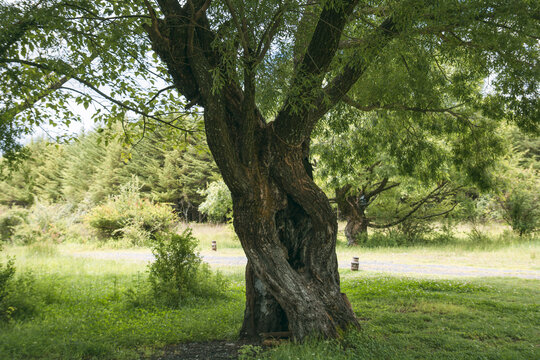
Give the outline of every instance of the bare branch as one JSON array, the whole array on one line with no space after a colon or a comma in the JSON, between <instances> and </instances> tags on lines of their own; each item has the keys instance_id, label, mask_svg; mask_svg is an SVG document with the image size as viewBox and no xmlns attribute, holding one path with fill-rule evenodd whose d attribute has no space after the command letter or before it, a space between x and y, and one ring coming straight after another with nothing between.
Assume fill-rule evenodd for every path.
<instances>
[{"instance_id":1,"label":"bare branch","mask_svg":"<svg viewBox=\"0 0 540 360\"><path fill-rule=\"evenodd\" d=\"M417 202L415 204L411 210L406 214L400 218L392 222L385 224L380 224L370 223L369 226L373 228L386 228L394 226L399 224L410 218L419 208L435 196L440 193L443 188L446 187L449 182L448 181L444 181L440 184L433 190L423 198Z\"/></svg>"},{"instance_id":2,"label":"bare branch","mask_svg":"<svg viewBox=\"0 0 540 360\"><path fill-rule=\"evenodd\" d=\"M153 101L162 93L168 90L174 89L175 87L176 86L172 85L170 86L169 86L159 90L151 99L146 102L146 105L150 104Z\"/></svg>"}]
</instances>

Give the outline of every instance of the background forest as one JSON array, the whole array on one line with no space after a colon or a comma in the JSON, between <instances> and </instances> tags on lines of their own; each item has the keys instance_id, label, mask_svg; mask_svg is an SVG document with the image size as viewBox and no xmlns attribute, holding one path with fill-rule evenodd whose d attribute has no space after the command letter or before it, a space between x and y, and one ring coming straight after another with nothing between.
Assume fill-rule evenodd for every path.
<instances>
[{"instance_id":1,"label":"background forest","mask_svg":"<svg viewBox=\"0 0 540 360\"><path fill-rule=\"evenodd\" d=\"M222 181L201 133L190 134L180 141L162 128L142 134L129 146L123 127L114 128L93 130L61 145L37 138L26 146L26 157L14 167L3 166L0 187L0 231L3 241L26 244L54 235L56 241L85 241L94 236L104 240L132 237L127 243L138 245L147 244L149 233L145 232L146 224L138 228L132 218L139 216L146 222L158 222L156 216L184 222L230 222L232 204L228 190ZM511 127L503 126L494 134L501 149L496 159L491 161L481 184L470 180L464 172L447 169L452 166L437 159L438 163L417 161L417 166L408 172L402 169L403 156L392 155L387 149L368 146L350 131L339 135L321 133L315 140L313 160L315 164L315 177L333 200L335 208L346 225L363 220L364 229L353 234L345 228L349 245L360 244L367 246L409 245L439 241L451 241L450 237L441 236L441 230L450 231L459 223L506 223L520 236L534 234L538 229L540 218L539 200L540 140L530 137ZM141 201L140 214L127 214L121 207L129 208L136 201ZM361 143L362 153L354 153L354 141ZM442 167L446 174L437 178L425 174L441 172ZM363 212L362 219L350 215L359 209ZM132 231L119 231L127 225ZM428 156L431 160L433 153L428 149Z\"/></svg>"}]
</instances>

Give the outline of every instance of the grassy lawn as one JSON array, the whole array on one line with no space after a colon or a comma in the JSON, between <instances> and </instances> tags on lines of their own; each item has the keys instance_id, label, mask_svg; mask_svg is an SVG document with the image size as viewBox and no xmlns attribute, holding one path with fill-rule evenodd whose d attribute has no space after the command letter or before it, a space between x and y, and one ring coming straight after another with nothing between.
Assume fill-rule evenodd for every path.
<instances>
[{"instance_id":1,"label":"grassy lawn","mask_svg":"<svg viewBox=\"0 0 540 360\"><path fill-rule=\"evenodd\" d=\"M208 299L188 299L177 309L157 305L148 300L149 289L147 284L144 264L132 262L75 258L58 255L45 256L28 254L18 255L17 272L27 274L18 278L20 293L15 299L14 307L20 308L11 321L0 325L0 359L26 359L33 358L56 359L85 359L89 358L110 359L129 359L138 358L151 349L178 342L187 341L234 338L238 332L243 313L243 283L233 280L225 297Z\"/></svg>"},{"instance_id":2,"label":"grassy lawn","mask_svg":"<svg viewBox=\"0 0 540 360\"><path fill-rule=\"evenodd\" d=\"M181 342L223 339L235 340L241 324L244 305L243 268L238 266L220 268L231 283L225 295L208 299L186 299L179 308L170 308L152 301L149 289L145 262L124 260L101 260L70 256L75 253L110 248L88 244L62 244L58 245L33 245L25 247L8 247L5 252L16 256L17 278L17 294L12 295L14 310L9 321L0 322L0 359L137 359L160 351L165 345ZM288 343L259 354L255 358L293 359L540 359L540 281L510 278L444 279L412 278L342 270L342 283L362 326L362 331L344 334L344 341L312 341L302 345ZM507 268L538 269L538 259L531 254L538 252L538 245L525 243L485 249L470 249L455 247L453 253L450 247L358 249L338 248L339 256L350 257L353 251L365 258L411 261L410 256L425 257L436 263L444 262L444 253L449 259L462 257L460 264L464 265L476 258L475 265L498 267L497 258ZM225 227L202 226L194 231L201 242L200 249L209 253L210 241L217 236L221 255L241 255L242 251ZM144 253L148 249L120 250Z\"/></svg>"}]
</instances>

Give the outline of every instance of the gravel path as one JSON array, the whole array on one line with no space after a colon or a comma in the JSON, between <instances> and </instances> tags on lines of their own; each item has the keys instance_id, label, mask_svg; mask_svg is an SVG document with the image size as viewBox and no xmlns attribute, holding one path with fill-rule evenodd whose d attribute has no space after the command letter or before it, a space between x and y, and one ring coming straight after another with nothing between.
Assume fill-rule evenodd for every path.
<instances>
[{"instance_id":1,"label":"gravel path","mask_svg":"<svg viewBox=\"0 0 540 360\"><path fill-rule=\"evenodd\" d=\"M388 273L404 274L439 275L465 277L513 277L529 279L540 279L540 271L528 270L512 270L455 265L413 264L406 264L383 261L359 261L359 270ZM121 251L89 251L87 252L76 253L72 256L90 258L116 260L147 261L152 261L154 258L151 253L137 253ZM231 256L203 255L203 260L212 265L237 266L243 266L247 263L247 259L243 256ZM350 268L350 262L339 262L339 268Z\"/></svg>"}]
</instances>

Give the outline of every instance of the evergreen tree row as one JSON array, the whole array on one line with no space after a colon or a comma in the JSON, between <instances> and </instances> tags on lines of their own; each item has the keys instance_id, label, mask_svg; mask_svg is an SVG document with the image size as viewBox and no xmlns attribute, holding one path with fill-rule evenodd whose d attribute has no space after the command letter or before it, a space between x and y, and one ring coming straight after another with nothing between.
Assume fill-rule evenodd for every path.
<instances>
[{"instance_id":1,"label":"evergreen tree row","mask_svg":"<svg viewBox=\"0 0 540 360\"><path fill-rule=\"evenodd\" d=\"M218 180L220 176L206 144L203 134L198 132L179 137L170 137L170 129L154 129L141 134L139 139L132 139L130 145L126 145L127 138L121 127L112 129L100 129L84 134L67 144L57 144L42 140L36 140L27 145L28 156L14 169L2 168L2 178L0 182L0 204L11 206L30 206L37 200L55 203L66 202L80 207L89 208L101 203L109 197L118 193L121 186L129 182L133 176L138 177L141 185L141 195L159 202L170 203L177 210L178 215L189 221L203 221L205 216L198 211L198 207L204 199L203 192L211 182Z\"/></svg>"}]
</instances>

